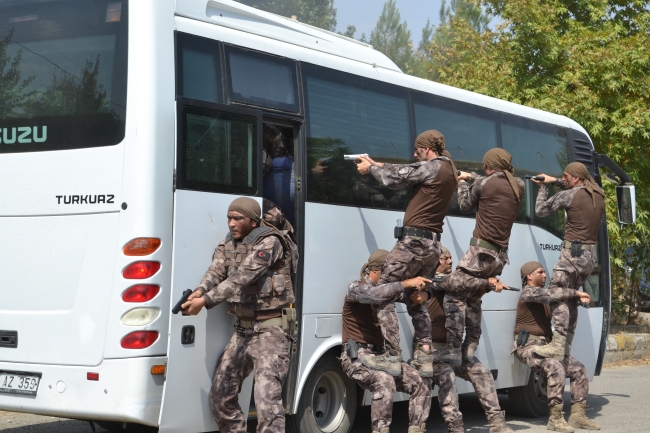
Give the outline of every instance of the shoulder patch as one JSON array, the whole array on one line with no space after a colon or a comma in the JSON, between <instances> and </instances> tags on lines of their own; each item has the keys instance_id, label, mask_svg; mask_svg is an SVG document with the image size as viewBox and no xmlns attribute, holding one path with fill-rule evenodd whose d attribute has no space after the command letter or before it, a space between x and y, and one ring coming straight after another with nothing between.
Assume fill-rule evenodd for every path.
<instances>
[{"instance_id":1,"label":"shoulder patch","mask_svg":"<svg viewBox=\"0 0 650 433\"><path fill-rule=\"evenodd\" d=\"M404 167L400 169L399 169L398 173L401 175L405 175L408 174L409 170L409 168L408 167Z\"/></svg>"},{"instance_id":2,"label":"shoulder patch","mask_svg":"<svg viewBox=\"0 0 650 433\"><path fill-rule=\"evenodd\" d=\"M263 260L268 262L270 259L271 255L264 251L260 250L255 253L255 257Z\"/></svg>"}]
</instances>

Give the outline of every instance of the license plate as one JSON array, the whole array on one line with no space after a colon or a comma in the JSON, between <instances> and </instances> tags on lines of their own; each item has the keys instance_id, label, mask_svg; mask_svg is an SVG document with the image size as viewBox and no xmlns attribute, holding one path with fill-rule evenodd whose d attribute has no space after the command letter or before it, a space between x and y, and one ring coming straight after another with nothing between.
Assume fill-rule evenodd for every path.
<instances>
[{"instance_id":1,"label":"license plate","mask_svg":"<svg viewBox=\"0 0 650 433\"><path fill-rule=\"evenodd\" d=\"M38 387L40 382L41 374L39 373L16 372L6 371L0 371L0 393L23 394L36 395Z\"/></svg>"}]
</instances>

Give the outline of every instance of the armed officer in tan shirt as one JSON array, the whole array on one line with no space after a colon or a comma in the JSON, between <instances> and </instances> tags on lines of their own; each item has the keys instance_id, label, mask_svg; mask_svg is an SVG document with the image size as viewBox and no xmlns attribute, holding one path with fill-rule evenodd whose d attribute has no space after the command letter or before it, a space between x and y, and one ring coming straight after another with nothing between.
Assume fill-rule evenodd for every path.
<instances>
[{"instance_id":1,"label":"armed officer in tan shirt","mask_svg":"<svg viewBox=\"0 0 650 433\"><path fill-rule=\"evenodd\" d=\"M282 385L289 368L289 341L288 329L283 329L282 309L289 307L294 300L291 278L297 266L297 250L289 236L261 220L261 208L255 200L248 198L238 198L231 203L228 209L228 225L230 232L215 250L212 263L196 290L182 307L187 314L196 315L205 307L209 309L223 302L228 302L228 311L238 319L233 336L217 363L210 393L210 405L220 430L224 432L246 432L246 418L237 402L243 380L253 371L255 379L254 395L258 416L257 432L284 433L285 429L284 407L282 401Z\"/></svg>"},{"instance_id":2,"label":"armed officer in tan shirt","mask_svg":"<svg viewBox=\"0 0 650 433\"><path fill-rule=\"evenodd\" d=\"M565 302L570 299L579 299L584 302L589 302L589 295L572 289L557 287L545 289L546 275L544 267L539 262L527 262L520 270L523 287L518 305L515 331L515 357L536 372L546 376L547 387L546 391L550 413L547 430L573 433L575 428L599 431L599 426L586 417L586 398L589 387L589 380L586 368L567 351L563 353L562 363L552 357L539 356L536 349L548 347L550 341L556 337L551 328L551 314L548 307L549 303ZM570 380L572 403L571 414L567 424L563 415L563 394L567 376Z\"/></svg>"},{"instance_id":3,"label":"armed officer in tan shirt","mask_svg":"<svg viewBox=\"0 0 650 433\"><path fill-rule=\"evenodd\" d=\"M579 162L573 162L566 167L562 180L543 174L544 181L532 180L540 185L535 210L537 216L544 217L562 209L566 211L566 229L560 257L553 270L549 288L568 288L577 290L591 273L596 261L596 245L599 227L604 210L604 193L589 173L585 165ZM566 344L570 348L577 323L578 305L575 298L568 301L553 302L550 305L554 320L553 344L535 348L537 354L547 357L552 356L559 360L563 360ZM545 184L554 184L564 189L547 200L548 191Z\"/></svg>"},{"instance_id":4,"label":"armed officer in tan shirt","mask_svg":"<svg viewBox=\"0 0 650 433\"><path fill-rule=\"evenodd\" d=\"M450 155L445 149L444 137L440 132L433 130L422 132L416 139L414 156L418 162L411 164L392 164L375 162L371 158L362 157L357 170L363 175L370 173L384 187L399 189L412 186L412 193L404 217L404 227L396 227L396 235L398 240L383 266L379 284L383 284L412 278L418 275L431 276L435 273L440 253L439 241L445 215L449 207L454 190L457 185L457 172ZM365 356L362 360L366 366L399 375L402 361L397 315L394 302L402 302L396 298L375 306L388 351L382 356ZM427 309L422 305L414 304L406 297L407 310L412 318L416 343L414 350L412 364L424 378L432 376L431 324Z\"/></svg>"}]
</instances>

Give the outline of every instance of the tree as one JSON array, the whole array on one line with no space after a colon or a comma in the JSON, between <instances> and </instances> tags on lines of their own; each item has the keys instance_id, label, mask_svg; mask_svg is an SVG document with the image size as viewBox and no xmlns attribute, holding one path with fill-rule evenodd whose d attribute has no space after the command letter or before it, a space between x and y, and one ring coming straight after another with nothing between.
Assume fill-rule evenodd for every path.
<instances>
[{"instance_id":1,"label":"tree","mask_svg":"<svg viewBox=\"0 0 650 433\"><path fill-rule=\"evenodd\" d=\"M451 39L444 44L434 39L429 48L430 58L424 68L424 75L447 84L567 116L578 122L589 132L597 151L609 155L629 174L636 185L647 185L650 180L650 147L646 145L650 137L650 0L481 0L487 11L503 18L504 22L493 31L478 32L467 20L453 20L449 22ZM637 224L621 228L617 220L614 190L608 187L608 219L613 283L616 299L631 299L642 275L649 266L645 249L650 243L650 191L646 188L637 188Z\"/></svg>"},{"instance_id":2,"label":"tree","mask_svg":"<svg viewBox=\"0 0 650 433\"><path fill-rule=\"evenodd\" d=\"M402 70L406 70L413 57L412 48L411 33L408 29L406 21L400 22L401 19L400 14L396 6L396 0L389 0L384 5L382 12L376 25L370 36L370 44L377 50L383 53L399 66Z\"/></svg>"},{"instance_id":3,"label":"tree","mask_svg":"<svg viewBox=\"0 0 650 433\"><path fill-rule=\"evenodd\" d=\"M12 41L14 30L12 29L0 42L0 118L4 119L16 116L20 111L25 103L34 93L26 90L35 77L29 77L26 79L21 79L20 64L22 60L22 48L12 58L7 52L7 47Z\"/></svg>"},{"instance_id":4,"label":"tree","mask_svg":"<svg viewBox=\"0 0 650 433\"><path fill-rule=\"evenodd\" d=\"M344 33L340 33L343 35L350 38L354 38L356 31L356 27L353 25L348 25L346 30Z\"/></svg>"},{"instance_id":5,"label":"tree","mask_svg":"<svg viewBox=\"0 0 650 433\"><path fill-rule=\"evenodd\" d=\"M334 8L334 0L235 0L246 5L287 17L291 17L295 15L299 21L330 31L335 31L337 22L336 17L336 8Z\"/></svg>"}]
</instances>

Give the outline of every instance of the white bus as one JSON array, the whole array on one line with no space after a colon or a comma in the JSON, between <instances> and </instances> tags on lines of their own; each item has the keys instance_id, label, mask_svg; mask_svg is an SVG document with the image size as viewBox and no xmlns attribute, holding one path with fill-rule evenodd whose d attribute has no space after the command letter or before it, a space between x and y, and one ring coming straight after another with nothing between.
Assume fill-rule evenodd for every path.
<instances>
[{"instance_id":1,"label":"white bus","mask_svg":"<svg viewBox=\"0 0 650 433\"><path fill-rule=\"evenodd\" d=\"M122 431L205 432L217 430L207 399L215 363L231 335L234 321L223 305L194 317L170 314L170 308L187 288L194 288L208 268L214 248L227 232L226 208L236 196L267 197L281 206L296 229L302 259L295 282L298 318L284 398L290 432L349 432L358 406L369 404L369 397L341 373L336 357L341 352L341 313L346 286L357 277L360 264L377 248L392 249L394 221L402 217L409 191L389 191L358 175L352 162L343 160L343 154L367 153L379 161L410 162L415 135L427 129L440 129L460 170L478 170L484 152L498 146L512 153L517 175L547 173L559 176L568 161L583 161L599 180L598 164L608 159L595 154L585 130L571 119L405 75L388 59L369 45L227 0L1 0L0 5L0 283L0 409L98 421ZM498 389L507 389L514 406L531 416L544 413L543 385L510 354L518 294L504 293L484 296L483 335L477 356L492 370ZM538 260L550 270L557 259L564 220L561 214L539 219L533 212L537 188L530 183L510 243L510 261L502 277L508 285L519 285L518 269L525 261ZM581 310L573 351L594 376L600 372L608 330L611 295L606 225L603 221L599 244L599 264L585 286L594 301L590 310ZM475 219L460 213L454 199L441 236L456 262L468 246ZM262 173L263 130L272 126L281 133L287 154L275 159L270 173ZM399 310L403 347L408 358L413 331L404 308ZM239 398L243 409L249 410L252 380L248 378ZM471 386L459 380L459 392L471 392ZM621 180L630 180L612 163Z\"/></svg>"}]
</instances>

